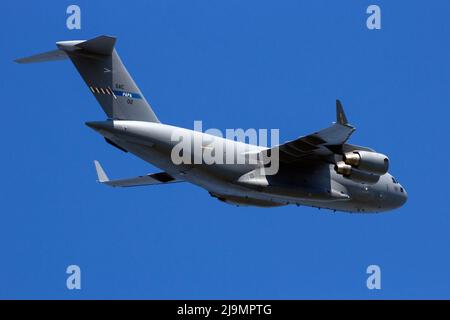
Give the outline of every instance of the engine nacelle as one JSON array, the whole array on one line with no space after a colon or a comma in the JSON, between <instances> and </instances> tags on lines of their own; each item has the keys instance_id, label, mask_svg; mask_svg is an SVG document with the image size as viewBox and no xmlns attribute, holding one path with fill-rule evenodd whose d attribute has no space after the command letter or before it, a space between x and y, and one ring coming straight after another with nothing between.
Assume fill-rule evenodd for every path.
<instances>
[{"instance_id":1,"label":"engine nacelle","mask_svg":"<svg viewBox=\"0 0 450 320\"><path fill-rule=\"evenodd\" d=\"M388 172L389 166L389 160L387 156L380 153L365 151L352 151L354 152L345 153L343 157L344 163L350 166L359 170L364 171L378 175L382 175Z\"/></svg>"},{"instance_id":2,"label":"engine nacelle","mask_svg":"<svg viewBox=\"0 0 450 320\"><path fill-rule=\"evenodd\" d=\"M351 165L349 165L342 161L338 161L335 166L335 170L336 172L345 176L350 176L352 169Z\"/></svg>"},{"instance_id":3,"label":"engine nacelle","mask_svg":"<svg viewBox=\"0 0 450 320\"><path fill-rule=\"evenodd\" d=\"M363 171L356 169L342 161L336 163L335 167L335 171L340 174L356 182L371 184L377 183L380 177L380 175L368 172Z\"/></svg>"}]
</instances>

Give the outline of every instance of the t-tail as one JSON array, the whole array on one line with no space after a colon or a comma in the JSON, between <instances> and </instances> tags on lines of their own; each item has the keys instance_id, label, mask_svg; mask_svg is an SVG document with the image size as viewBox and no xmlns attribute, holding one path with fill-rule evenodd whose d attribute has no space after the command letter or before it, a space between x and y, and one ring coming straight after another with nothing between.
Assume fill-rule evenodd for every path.
<instances>
[{"instance_id":1,"label":"t-tail","mask_svg":"<svg viewBox=\"0 0 450 320\"><path fill-rule=\"evenodd\" d=\"M15 60L17 63L30 63L60 60L69 58L73 63L84 80L88 87L110 119L143 121L152 122L160 122L151 107L134 81L123 64L119 56L114 48L116 41L115 37L107 36L103 35L90 40L82 41L62 41L56 43L58 49L56 50Z\"/></svg>"}]
</instances>

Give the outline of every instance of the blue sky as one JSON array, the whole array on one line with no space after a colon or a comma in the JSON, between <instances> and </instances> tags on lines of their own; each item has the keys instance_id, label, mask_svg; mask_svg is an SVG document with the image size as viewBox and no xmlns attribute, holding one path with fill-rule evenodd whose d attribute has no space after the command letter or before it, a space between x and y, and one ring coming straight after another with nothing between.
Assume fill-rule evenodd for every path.
<instances>
[{"instance_id":1,"label":"blue sky","mask_svg":"<svg viewBox=\"0 0 450 320\"><path fill-rule=\"evenodd\" d=\"M156 299L249 298L260 299L341 298L450 298L450 234L448 145L450 109L450 3L446 1L228 1L75 1L82 9L82 30L67 30L65 9L72 2L33 1L4 3L0 25L2 43L0 88L3 94L0 212L0 298L145 298ZM117 48L123 61L162 122L192 128L194 120L202 120L205 128L279 128L282 142L318 130L334 120L334 100L341 98L350 122L358 128L350 142L372 147L390 156L392 173L408 190L409 200L403 208L380 215L353 215L293 206L269 209L231 207L210 197L206 191L188 184L118 190L97 184L92 160L99 159L112 177L125 177L158 171L153 166L107 145L101 137L84 125L84 121L105 119L105 115L69 61L21 66L11 62L15 58L53 49L55 41L92 38L103 33L118 36ZM366 289L366 267L372 263L382 267L382 290L376 291ZM77 263L82 269L82 290L66 290L66 266ZM382 30L371 31L366 28L366 7L372 3L381 6Z\"/></svg>"}]
</instances>

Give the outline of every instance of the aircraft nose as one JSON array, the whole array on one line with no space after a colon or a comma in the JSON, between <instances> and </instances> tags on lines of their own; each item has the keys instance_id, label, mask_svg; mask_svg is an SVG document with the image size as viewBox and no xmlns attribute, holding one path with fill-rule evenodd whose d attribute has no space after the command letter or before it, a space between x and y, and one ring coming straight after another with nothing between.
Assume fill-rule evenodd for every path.
<instances>
[{"instance_id":1,"label":"aircraft nose","mask_svg":"<svg viewBox=\"0 0 450 320\"><path fill-rule=\"evenodd\" d=\"M408 196L408 195L405 188L403 186L399 185L398 186L399 188L395 190L394 194L393 195L393 203L392 203L395 208L398 208L402 206L407 202Z\"/></svg>"},{"instance_id":2,"label":"aircraft nose","mask_svg":"<svg viewBox=\"0 0 450 320\"><path fill-rule=\"evenodd\" d=\"M400 184L401 197L400 202L401 202L400 206L403 206L406 202L408 198L408 195L406 189L402 186Z\"/></svg>"}]
</instances>

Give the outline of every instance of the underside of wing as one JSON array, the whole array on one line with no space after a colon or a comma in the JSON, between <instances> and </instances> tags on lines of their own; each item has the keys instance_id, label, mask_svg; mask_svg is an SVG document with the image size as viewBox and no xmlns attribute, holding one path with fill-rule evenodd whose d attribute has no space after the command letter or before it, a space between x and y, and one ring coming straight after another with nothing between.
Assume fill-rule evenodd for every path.
<instances>
[{"instance_id":1,"label":"underside of wing","mask_svg":"<svg viewBox=\"0 0 450 320\"><path fill-rule=\"evenodd\" d=\"M165 184L178 182L182 182L183 180L176 179L169 174L165 172L151 174L130 178L114 180L110 180L103 169L99 162L96 159L94 162L98 178L98 182L114 187L129 187L144 186Z\"/></svg>"}]
</instances>

